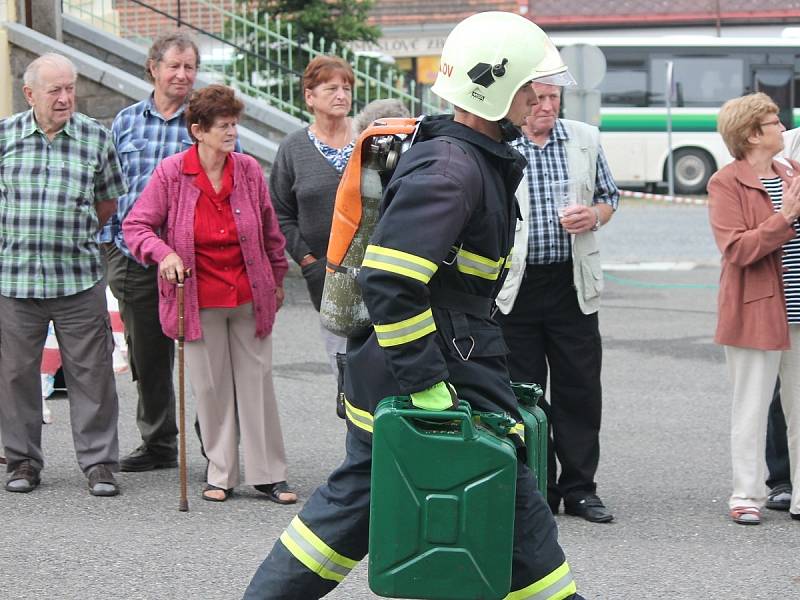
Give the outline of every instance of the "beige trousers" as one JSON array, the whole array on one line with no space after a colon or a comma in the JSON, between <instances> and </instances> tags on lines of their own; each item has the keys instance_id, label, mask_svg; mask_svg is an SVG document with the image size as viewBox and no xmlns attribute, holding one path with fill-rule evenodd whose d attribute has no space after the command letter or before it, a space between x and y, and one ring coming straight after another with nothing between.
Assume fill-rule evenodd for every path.
<instances>
[{"instance_id":1,"label":"beige trousers","mask_svg":"<svg viewBox=\"0 0 800 600\"><path fill-rule=\"evenodd\" d=\"M240 436L245 468L245 483L251 485L266 484L286 480L286 456L272 378L272 347L271 336L261 339L255 337L255 323L252 302L235 308L212 308L200 310L203 339L185 343L185 353L191 386L195 399L204 448L209 460L208 483L226 489L235 487L240 482L238 445Z\"/></svg>"},{"instance_id":2,"label":"beige trousers","mask_svg":"<svg viewBox=\"0 0 800 600\"><path fill-rule=\"evenodd\" d=\"M768 412L777 376L781 377L781 400L787 424L791 474L794 490L790 512L800 514L800 325L790 325L791 351L767 351L729 346L725 346L726 361L733 385L733 395L731 419L731 441L733 488L729 503L730 508L741 506L761 508L765 503L767 491L765 482L767 475L765 453Z\"/></svg>"}]
</instances>

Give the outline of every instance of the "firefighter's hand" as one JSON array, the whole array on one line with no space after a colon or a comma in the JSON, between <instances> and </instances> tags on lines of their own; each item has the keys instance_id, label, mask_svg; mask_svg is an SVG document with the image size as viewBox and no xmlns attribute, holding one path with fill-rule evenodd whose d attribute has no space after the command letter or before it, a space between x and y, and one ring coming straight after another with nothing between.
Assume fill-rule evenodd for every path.
<instances>
[{"instance_id":1,"label":"firefighter's hand","mask_svg":"<svg viewBox=\"0 0 800 600\"><path fill-rule=\"evenodd\" d=\"M445 382L439 382L433 386L422 391L411 394L411 400L414 407L425 410L436 411L440 411L458 408L458 401L455 389L449 384Z\"/></svg>"}]
</instances>

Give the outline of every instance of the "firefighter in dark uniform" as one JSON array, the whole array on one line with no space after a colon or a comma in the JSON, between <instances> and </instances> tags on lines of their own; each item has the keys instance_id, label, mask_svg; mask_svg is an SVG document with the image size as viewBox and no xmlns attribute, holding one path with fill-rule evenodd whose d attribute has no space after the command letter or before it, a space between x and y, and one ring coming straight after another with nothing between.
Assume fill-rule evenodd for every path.
<instances>
[{"instance_id":1,"label":"firefighter in dark uniform","mask_svg":"<svg viewBox=\"0 0 800 600\"><path fill-rule=\"evenodd\" d=\"M526 161L506 143L520 135L518 128L537 100L530 82L534 80L563 85L572 81L554 45L536 25L512 13L490 12L469 16L450 33L443 48L440 73L432 91L455 106L455 115L427 118L420 123L417 140L402 157L385 190L381 207L382 215L368 246L358 281L375 328L366 337L348 340L346 387L347 439L345 460L324 485L316 490L282 535L255 574L244 596L248 600L307 600L324 596L335 587L368 552L372 416L381 398L405 393L417 408L439 410L451 408L457 395L479 411L506 412L520 420L505 361L507 351L499 326L490 318L493 301L503 282L518 213L514 194ZM580 598L557 538L556 524L530 470L520 460L518 472L511 590L506 600Z\"/></svg>"}]
</instances>

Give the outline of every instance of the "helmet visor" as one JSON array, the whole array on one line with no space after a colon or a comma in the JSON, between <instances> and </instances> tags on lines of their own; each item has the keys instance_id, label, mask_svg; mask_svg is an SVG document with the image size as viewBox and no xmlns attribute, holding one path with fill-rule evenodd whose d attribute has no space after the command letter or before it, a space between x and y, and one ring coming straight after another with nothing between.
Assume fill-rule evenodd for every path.
<instances>
[{"instance_id":1,"label":"helmet visor","mask_svg":"<svg viewBox=\"0 0 800 600\"><path fill-rule=\"evenodd\" d=\"M565 70L564 72L533 78L532 83L548 84L551 85L564 87L577 85L576 81L569 71Z\"/></svg>"}]
</instances>

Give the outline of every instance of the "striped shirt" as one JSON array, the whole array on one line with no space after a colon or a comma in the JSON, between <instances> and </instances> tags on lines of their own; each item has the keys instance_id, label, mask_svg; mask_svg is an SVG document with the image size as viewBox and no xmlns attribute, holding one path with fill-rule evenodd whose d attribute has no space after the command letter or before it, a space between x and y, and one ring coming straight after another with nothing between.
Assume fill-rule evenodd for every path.
<instances>
[{"instance_id":1,"label":"striped shirt","mask_svg":"<svg viewBox=\"0 0 800 600\"><path fill-rule=\"evenodd\" d=\"M800 234L800 226L795 219L794 226L796 234L792 239L783 245L782 263L784 270L783 275L784 291L788 322L794 324L800 324ZM760 179L769 195L775 211L779 211L782 207L783 185L780 177Z\"/></svg>"},{"instance_id":2,"label":"striped shirt","mask_svg":"<svg viewBox=\"0 0 800 600\"><path fill-rule=\"evenodd\" d=\"M128 192L119 198L117 212L110 220L100 235L100 241L105 242L113 241L126 256L132 257L123 239L121 224L142 192L156 167L163 159L188 149L194 143L189 135L184 118L185 105L167 119L160 114L154 104L152 94L148 98L122 110L114 119L111 130L128 188Z\"/></svg>"},{"instance_id":3,"label":"striped shirt","mask_svg":"<svg viewBox=\"0 0 800 600\"><path fill-rule=\"evenodd\" d=\"M51 141L36 123L33 111L29 110L0 121L0 295L16 298L54 298L72 295L90 288L101 279L103 272L100 252L96 239L99 224L94 203L114 200L126 191L125 183L110 132L94 120L76 112Z\"/></svg>"},{"instance_id":4,"label":"striped shirt","mask_svg":"<svg viewBox=\"0 0 800 600\"><path fill-rule=\"evenodd\" d=\"M566 262L571 258L570 235L561 225L553 199L551 186L553 181L569 180L566 148L564 142L569 138L565 127L558 118L548 140L543 146L539 146L524 135L511 144L529 161L526 170L530 199L528 250L527 262L531 264L549 264ZM598 148L594 197L593 204L604 203L609 204L616 210L619 200L619 193L612 177L602 149Z\"/></svg>"}]
</instances>

